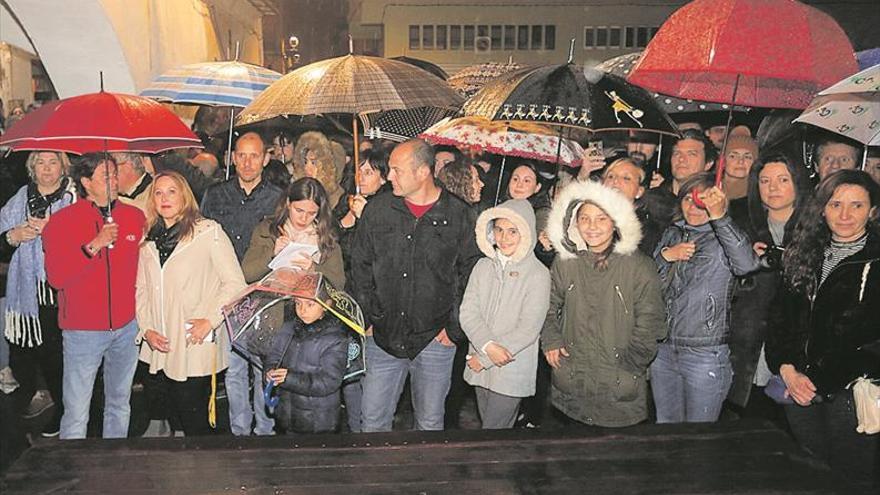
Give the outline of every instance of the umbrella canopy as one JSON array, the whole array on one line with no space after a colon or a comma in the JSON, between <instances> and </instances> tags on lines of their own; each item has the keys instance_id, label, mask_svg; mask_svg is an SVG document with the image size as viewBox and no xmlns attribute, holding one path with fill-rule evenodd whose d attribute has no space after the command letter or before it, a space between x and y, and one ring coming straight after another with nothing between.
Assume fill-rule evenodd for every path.
<instances>
[{"instance_id":1,"label":"umbrella canopy","mask_svg":"<svg viewBox=\"0 0 880 495\"><path fill-rule=\"evenodd\" d=\"M864 69L880 64L880 48L873 48L871 49L863 50L856 53L857 60L860 68Z\"/></svg>"},{"instance_id":2,"label":"umbrella canopy","mask_svg":"<svg viewBox=\"0 0 880 495\"><path fill-rule=\"evenodd\" d=\"M569 63L522 69L509 73L487 85L466 103L463 108L464 115L481 116L492 120L533 122L553 126L579 128L591 131L624 130L646 131L678 135L675 125L645 90L628 83L622 78L590 68L585 68Z\"/></svg>"},{"instance_id":3,"label":"umbrella canopy","mask_svg":"<svg viewBox=\"0 0 880 495\"><path fill-rule=\"evenodd\" d=\"M412 65L428 72L444 80L447 80L449 76L440 66L428 61L404 56L397 56L390 59L406 63Z\"/></svg>"},{"instance_id":4,"label":"umbrella canopy","mask_svg":"<svg viewBox=\"0 0 880 495\"><path fill-rule=\"evenodd\" d=\"M559 138L554 130L542 125L528 122L510 122L492 121L482 117L462 117L453 119L447 118L428 129L419 136L433 144L448 145L501 155L551 162L556 162L558 149L560 163L572 167L579 167L584 150L577 142L564 138L560 147Z\"/></svg>"},{"instance_id":5,"label":"umbrella canopy","mask_svg":"<svg viewBox=\"0 0 880 495\"><path fill-rule=\"evenodd\" d=\"M257 97L239 116L237 122L241 125L269 119L281 115L307 115L333 113L357 114L425 107L457 109L463 100L439 78L410 64L383 58L353 55L340 57L320 61L300 68L282 77Z\"/></svg>"},{"instance_id":6,"label":"umbrella canopy","mask_svg":"<svg viewBox=\"0 0 880 495\"><path fill-rule=\"evenodd\" d=\"M235 61L190 64L167 72L154 79L150 86L141 92L142 96L173 103L184 103L217 106L226 106L245 107L260 93L281 77L279 73L262 67Z\"/></svg>"},{"instance_id":7,"label":"umbrella canopy","mask_svg":"<svg viewBox=\"0 0 880 495\"><path fill-rule=\"evenodd\" d=\"M717 103L680 98L653 92L652 95L660 107L666 112L672 114L677 113L723 111L727 111L731 105L724 103ZM624 78L628 77L634 67L641 58L643 51L618 56L607 60L597 65L596 69ZM747 107L735 106L734 111L746 112L751 110Z\"/></svg>"},{"instance_id":8,"label":"umbrella canopy","mask_svg":"<svg viewBox=\"0 0 880 495\"><path fill-rule=\"evenodd\" d=\"M672 14L648 45L641 59L628 78L630 82L659 93L690 99L758 107L804 109L818 91L855 72L858 68L851 43L836 21L819 10L793 0L695 0Z\"/></svg>"},{"instance_id":9,"label":"umbrella canopy","mask_svg":"<svg viewBox=\"0 0 880 495\"><path fill-rule=\"evenodd\" d=\"M507 63L499 63L493 62L474 65L463 68L447 80L447 84L465 98L470 98L489 82L502 75L521 69L521 65L511 61Z\"/></svg>"},{"instance_id":10,"label":"umbrella canopy","mask_svg":"<svg viewBox=\"0 0 880 495\"><path fill-rule=\"evenodd\" d=\"M367 136L377 139L385 139L396 142L402 142L417 136L433 125L445 118L451 117L458 113L458 110L430 107L422 107L414 109L394 110L378 113L361 114L360 117L366 131Z\"/></svg>"},{"instance_id":11,"label":"umbrella canopy","mask_svg":"<svg viewBox=\"0 0 880 495\"><path fill-rule=\"evenodd\" d=\"M46 150L80 154L99 151L153 153L177 148L202 147L201 141L174 113L155 101L138 96L103 92L87 94L48 103L28 114L4 135L0 136L0 146L7 146L14 150Z\"/></svg>"},{"instance_id":12,"label":"umbrella canopy","mask_svg":"<svg viewBox=\"0 0 880 495\"><path fill-rule=\"evenodd\" d=\"M880 146L880 64L867 69L840 82L823 91L795 121L813 125L847 137L868 146Z\"/></svg>"}]
</instances>

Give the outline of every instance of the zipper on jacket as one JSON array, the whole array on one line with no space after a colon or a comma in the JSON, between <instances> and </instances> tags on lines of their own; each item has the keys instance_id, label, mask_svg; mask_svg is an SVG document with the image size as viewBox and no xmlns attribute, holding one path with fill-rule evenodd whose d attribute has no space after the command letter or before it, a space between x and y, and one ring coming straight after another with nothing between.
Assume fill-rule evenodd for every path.
<instances>
[{"instance_id":1,"label":"zipper on jacket","mask_svg":"<svg viewBox=\"0 0 880 495\"><path fill-rule=\"evenodd\" d=\"M619 287L619 285L615 285L614 287L617 294L623 306L625 314L629 314L628 309L621 291Z\"/></svg>"}]
</instances>

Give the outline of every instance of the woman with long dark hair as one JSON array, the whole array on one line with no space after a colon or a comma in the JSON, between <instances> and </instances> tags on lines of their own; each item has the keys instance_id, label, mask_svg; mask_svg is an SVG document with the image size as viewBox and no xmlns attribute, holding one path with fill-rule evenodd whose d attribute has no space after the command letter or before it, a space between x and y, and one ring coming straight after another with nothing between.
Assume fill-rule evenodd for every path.
<instances>
[{"instance_id":1,"label":"woman with long dark hair","mask_svg":"<svg viewBox=\"0 0 880 495\"><path fill-rule=\"evenodd\" d=\"M733 382L727 399L741 417L755 415L769 419L778 419L781 412L762 392L771 375L763 352L771 304L781 282L781 259L786 247L791 241L792 232L800 210L812 193L812 185L805 167L787 155L776 153L760 157L753 165L749 173L746 198L731 201L731 217L748 235L755 251L761 258L762 269L736 280L735 295L731 310L731 333L730 337L731 361L734 371Z\"/></svg>"},{"instance_id":2,"label":"woman with long dark hair","mask_svg":"<svg viewBox=\"0 0 880 495\"><path fill-rule=\"evenodd\" d=\"M242 262L242 268L247 282L251 283L259 280L270 272L269 262L290 243L310 245L317 248L316 253L310 256L302 255L291 260L291 265L303 270L320 272L336 287L344 287L345 279L342 257L331 215L331 204L324 188L318 180L308 177L303 177L290 185L278 205L275 215L262 221L256 226L248 249Z\"/></svg>"},{"instance_id":3,"label":"woman with long dark hair","mask_svg":"<svg viewBox=\"0 0 880 495\"><path fill-rule=\"evenodd\" d=\"M880 240L880 188L864 171L840 170L822 180L798 220L783 259L783 288L773 313L767 344L767 356L770 369L781 376L786 386L785 394L795 402L785 406L785 413L794 436L804 449L830 464L831 468L863 490L880 486L878 450L880 437L856 433L857 422L852 392L847 385L858 377L880 378Z\"/></svg>"},{"instance_id":4,"label":"woman with long dark hair","mask_svg":"<svg viewBox=\"0 0 880 495\"><path fill-rule=\"evenodd\" d=\"M62 338L58 323L57 293L46 281L45 264L42 240L42 231L52 214L71 204L76 196L72 183L67 176L69 161L64 153L40 151L31 153L25 163L30 180L0 209L0 241L13 251L6 281L5 336L10 344L10 366L21 387L20 395L27 400L51 405L54 400L55 408L53 416L42 432L43 436L52 437L59 433L62 413ZM36 390L37 368L41 371L51 396L51 401ZM24 414L38 414L42 412L39 408Z\"/></svg>"}]
</instances>

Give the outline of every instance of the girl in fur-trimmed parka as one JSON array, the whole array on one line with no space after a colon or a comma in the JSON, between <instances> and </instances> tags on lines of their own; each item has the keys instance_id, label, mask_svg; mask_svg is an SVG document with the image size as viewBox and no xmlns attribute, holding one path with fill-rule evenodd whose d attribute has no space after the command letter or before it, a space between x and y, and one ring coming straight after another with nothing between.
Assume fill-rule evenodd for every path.
<instances>
[{"instance_id":1,"label":"girl in fur-trimmed parka","mask_svg":"<svg viewBox=\"0 0 880 495\"><path fill-rule=\"evenodd\" d=\"M317 179L325 189L330 200L331 211L343 196L344 192L339 183L338 166L331 141L322 133L315 131L310 131L302 134L297 141L294 151L293 161L294 167L293 180L309 177Z\"/></svg>"},{"instance_id":2,"label":"girl in fur-trimmed parka","mask_svg":"<svg viewBox=\"0 0 880 495\"><path fill-rule=\"evenodd\" d=\"M656 352L658 342L666 333L659 281L654 263L638 250L642 230L632 203L620 193L597 183L585 182L571 184L560 193L548 217L547 232L558 255L551 268L552 288L549 308L541 337L541 345L548 362L553 369L551 395L553 405L574 420L591 425L617 427L633 425L648 419L646 371Z\"/></svg>"},{"instance_id":3,"label":"girl in fur-trimmed parka","mask_svg":"<svg viewBox=\"0 0 880 495\"><path fill-rule=\"evenodd\" d=\"M487 210L479 216L475 226L477 244L486 257L479 260L472 271L460 308L460 323L470 342L469 356L464 375L465 381L474 386L483 429L511 428L514 424L522 397L534 396L539 347L538 339L549 303L550 279L548 271L533 254L537 239L534 210L526 200L510 200L498 206Z\"/></svg>"}]
</instances>

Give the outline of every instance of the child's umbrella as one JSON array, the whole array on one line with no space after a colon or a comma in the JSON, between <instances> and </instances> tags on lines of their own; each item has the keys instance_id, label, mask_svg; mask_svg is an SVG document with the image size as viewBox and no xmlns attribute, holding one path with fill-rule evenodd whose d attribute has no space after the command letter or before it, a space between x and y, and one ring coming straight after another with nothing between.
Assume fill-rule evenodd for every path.
<instances>
[{"instance_id":1,"label":"child's umbrella","mask_svg":"<svg viewBox=\"0 0 880 495\"><path fill-rule=\"evenodd\" d=\"M353 298L344 292L335 289L320 273L308 272L286 267L275 270L258 282L251 285L229 304L224 306L223 310L233 349L260 368L264 368L263 360L278 343L274 341L284 322L284 304L277 304L295 298L305 298L315 301L357 333L349 344L349 360L344 380L351 380L365 373L363 347L365 334L363 314L359 306ZM264 396L269 407L276 407L278 399L272 396L273 382L269 380L264 389ZM292 341L288 340L284 345L283 356ZM268 369L277 367L281 363L273 363Z\"/></svg>"}]
</instances>

